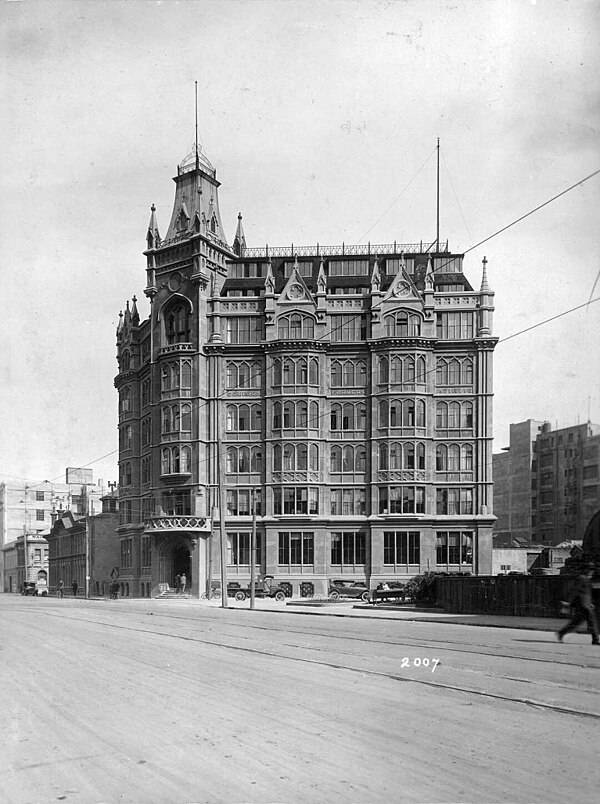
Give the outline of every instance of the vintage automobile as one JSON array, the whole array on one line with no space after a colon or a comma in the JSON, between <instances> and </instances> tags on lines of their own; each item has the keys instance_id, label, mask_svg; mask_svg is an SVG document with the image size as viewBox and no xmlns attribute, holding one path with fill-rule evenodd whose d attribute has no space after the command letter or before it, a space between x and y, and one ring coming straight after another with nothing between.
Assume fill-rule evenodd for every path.
<instances>
[{"instance_id":1,"label":"vintage automobile","mask_svg":"<svg viewBox=\"0 0 600 804\"><path fill-rule=\"evenodd\" d=\"M273 576L268 575L255 582L255 598L273 598L280 602L285 601L285 590L275 581ZM251 598L251 590L249 585L248 587L239 589L235 594L235 599L239 601Z\"/></svg>"},{"instance_id":2,"label":"vintage automobile","mask_svg":"<svg viewBox=\"0 0 600 804\"><path fill-rule=\"evenodd\" d=\"M47 596L47 586L44 585L43 588L38 589L36 582L27 582L23 584L21 594L27 596Z\"/></svg>"},{"instance_id":3,"label":"vintage automobile","mask_svg":"<svg viewBox=\"0 0 600 804\"><path fill-rule=\"evenodd\" d=\"M330 600L335 601L343 597L355 599L360 599L365 602L369 600L370 594L368 587L364 583L342 580L331 580L329 584L328 592Z\"/></svg>"}]
</instances>

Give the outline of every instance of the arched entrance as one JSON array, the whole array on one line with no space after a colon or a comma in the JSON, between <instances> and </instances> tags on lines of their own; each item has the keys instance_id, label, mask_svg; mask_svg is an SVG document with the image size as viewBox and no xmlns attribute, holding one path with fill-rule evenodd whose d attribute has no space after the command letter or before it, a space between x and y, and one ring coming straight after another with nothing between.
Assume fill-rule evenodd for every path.
<instances>
[{"instance_id":1,"label":"arched entrance","mask_svg":"<svg viewBox=\"0 0 600 804\"><path fill-rule=\"evenodd\" d=\"M158 580L161 585L166 584L171 588L175 588L176 584L175 580L177 575L185 574L186 578L186 590L190 590L192 581L192 563L190 550L191 546L188 540L181 536L177 535L163 537L162 544L158 545L159 559L159 575Z\"/></svg>"},{"instance_id":2,"label":"arched entrance","mask_svg":"<svg viewBox=\"0 0 600 804\"><path fill-rule=\"evenodd\" d=\"M171 585L175 586L175 577L185 574L186 578L186 589L191 589L192 574L191 573L191 559L189 549L180 544L175 547L173 551L173 577Z\"/></svg>"}]
</instances>

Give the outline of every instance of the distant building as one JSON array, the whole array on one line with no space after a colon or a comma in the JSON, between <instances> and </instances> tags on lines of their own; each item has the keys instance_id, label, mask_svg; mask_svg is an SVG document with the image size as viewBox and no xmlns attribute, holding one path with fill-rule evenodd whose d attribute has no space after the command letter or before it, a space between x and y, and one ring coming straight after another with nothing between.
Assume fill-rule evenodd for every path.
<instances>
[{"instance_id":1,"label":"distant building","mask_svg":"<svg viewBox=\"0 0 600 804\"><path fill-rule=\"evenodd\" d=\"M45 537L46 531L32 534L23 534L15 540L2 548L2 552L4 559L4 583L2 591L11 593L20 592L25 582L35 582L41 590L47 588L48 578L48 544Z\"/></svg>"},{"instance_id":2,"label":"distant building","mask_svg":"<svg viewBox=\"0 0 600 804\"><path fill-rule=\"evenodd\" d=\"M101 481L94 483L92 470L68 467L66 471L66 483L7 480L0 482L0 548L19 539L25 531L32 536L48 530L52 523L52 514L58 510L70 510L78 516L86 514L94 515L102 511L101 499L108 491ZM6 591L7 584L3 576L3 561L4 551L0 549L0 589Z\"/></svg>"},{"instance_id":3,"label":"distant building","mask_svg":"<svg viewBox=\"0 0 600 804\"><path fill-rule=\"evenodd\" d=\"M59 512L47 537L49 549L49 586L51 592L55 592L61 579L63 581L66 595L71 594L71 586L74 579L78 585L78 596L86 596L86 578L89 582L88 588L90 596L104 595L114 574L118 574L119 557L119 542L116 532L118 525L118 509L115 505L117 491L102 498L102 512L93 516L75 516L72 511Z\"/></svg>"},{"instance_id":4,"label":"distant building","mask_svg":"<svg viewBox=\"0 0 600 804\"><path fill-rule=\"evenodd\" d=\"M494 528L494 545L508 547L516 539L527 539L538 544L555 545L566 540L580 541L592 516L600 507L600 425L589 423L553 430L549 422L528 421L510 425L510 447L502 453L493 456L495 514L497 518Z\"/></svg>"},{"instance_id":5,"label":"distant building","mask_svg":"<svg viewBox=\"0 0 600 804\"><path fill-rule=\"evenodd\" d=\"M446 243L247 248L240 215L232 248L227 244L220 215L216 172L202 152L194 150L177 168L173 211L164 241L160 236L154 206L147 233L147 294L151 307L150 318L141 321L135 299L122 316L117 331L119 426L121 576L135 595L155 594L183 571L194 595L220 573L219 526L224 518L227 569L230 580L249 582L249 549L253 509L258 517L257 571L275 575L291 594L326 593L329 578L349 578L372 584L393 577L405 580L427 570L490 574L492 539L492 376L494 295L488 284L485 258L480 290L474 290L463 272L463 254L450 252ZM222 505L218 497L219 480L225 496Z\"/></svg>"},{"instance_id":6,"label":"distant building","mask_svg":"<svg viewBox=\"0 0 600 804\"><path fill-rule=\"evenodd\" d=\"M507 574L513 572L528 573L532 567L536 565L539 561L540 556L545 548L541 545L532 545L525 547L494 547L492 561L492 575Z\"/></svg>"}]
</instances>

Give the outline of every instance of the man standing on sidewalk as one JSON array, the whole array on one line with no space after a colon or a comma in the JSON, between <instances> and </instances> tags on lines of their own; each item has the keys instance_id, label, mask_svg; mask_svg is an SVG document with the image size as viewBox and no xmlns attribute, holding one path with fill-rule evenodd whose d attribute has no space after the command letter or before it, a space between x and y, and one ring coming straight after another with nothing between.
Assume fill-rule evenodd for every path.
<instances>
[{"instance_id":1,"label":"man standing on sidewalk","mask_svg":"<svg viewBox=\"0 0 600 804\"><path fill-rule=\"evenodd\" d=\"M579 578L575 593L571 601L572 613L572 619L561 629L557 633L558 640L562 641L565 635L575 630L582 622L587 621L588 628L592 635L592 644L596 645L600 645L598 622L592 596L592 587L591 583L594 572L594 566L588 566Z\"/></svg>"}]
</instances>

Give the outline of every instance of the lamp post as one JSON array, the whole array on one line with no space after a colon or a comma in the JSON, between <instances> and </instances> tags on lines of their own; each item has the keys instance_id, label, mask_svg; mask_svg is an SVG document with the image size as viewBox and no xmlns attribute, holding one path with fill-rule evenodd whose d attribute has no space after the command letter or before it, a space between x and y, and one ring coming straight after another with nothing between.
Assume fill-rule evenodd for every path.
<instances>
[{"instance_id":1,"label":"lamp post","mask_svg":"<svg viewBox=\"0 0 600 804\"><path fill-rule=\"evenodd\" d=\"M29 487L26 485L24 488L24 499L19 502L24 503L25 517L23 527L23 536L24 558L24 587L25 589L28 581L28 571L29 567L28 554L27 528L28 512L28 501L27 496Z\"/></svg>"}]
</instances>

